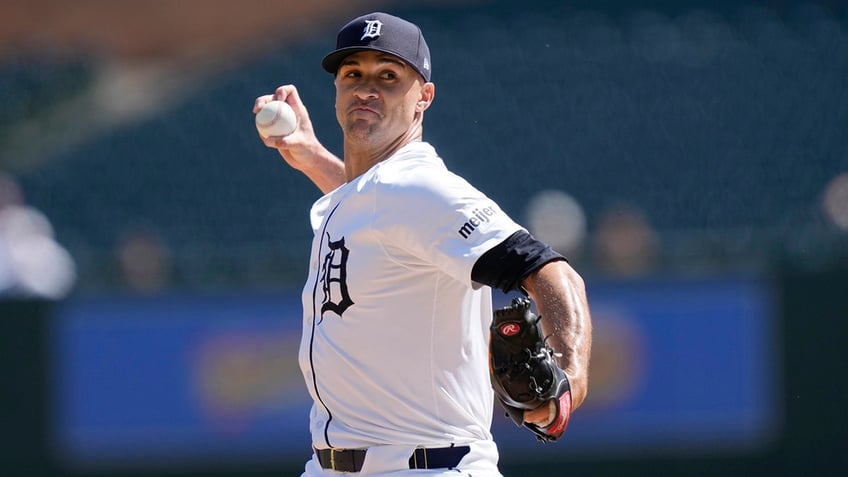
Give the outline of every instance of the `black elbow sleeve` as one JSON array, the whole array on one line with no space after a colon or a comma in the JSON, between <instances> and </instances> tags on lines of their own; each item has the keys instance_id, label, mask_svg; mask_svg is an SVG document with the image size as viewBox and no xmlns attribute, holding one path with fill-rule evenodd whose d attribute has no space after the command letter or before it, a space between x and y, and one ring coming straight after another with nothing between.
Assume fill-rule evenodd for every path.
<instances>
[{"instance_id":1,"label":"black elbow sleeve","mask_svg":"<svg viewBox=\"0 0 848 477\"><path fill-rule=\"evenodd\" d=\"M556 260L566 260L563 256L554 250L548 245L536 239L527 232L522 230L515 233L485 253L478 259L473 268L471 278L476 282L507 292L520 290L522 282L528 275L546 263Z\"/></svg>"}]
</instances>

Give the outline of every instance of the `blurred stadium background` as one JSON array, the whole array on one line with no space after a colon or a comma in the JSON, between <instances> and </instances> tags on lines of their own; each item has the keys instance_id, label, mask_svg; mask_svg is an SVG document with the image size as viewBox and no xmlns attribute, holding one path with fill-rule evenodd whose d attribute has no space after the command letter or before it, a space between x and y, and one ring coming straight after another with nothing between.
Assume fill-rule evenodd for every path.
<instances>
[{"instance_id":1,"label":"blurred stadium background","mask_svg":"<svg viewBox=\"0 0 848 477\"><path fill-rule=\"evenodd\" d=\"M361 11L386 10L420 23L431 47L437 99L425 122L425 139L435 144L448 165L495 199L515 218L570 257L587 280L597 327L592 392L563 443L542 447L504 419L494 418L505 475L840 475L848 461L848 419L844 408L848 294L848 20L845 3L837 0L524 1L482 0L351 1L95 0L8 0L0 4L0 364L3 375L0 476L191 476L297 475L309 453L305 429L307 404L295 360L299 321L298 298L310 236L306 212L319 191L257 140L251 112L254 98L288 82L297 85L319 135L331 150L340 151L331 79L318 65L341 24Z\"/></svg>"}]
</instances>

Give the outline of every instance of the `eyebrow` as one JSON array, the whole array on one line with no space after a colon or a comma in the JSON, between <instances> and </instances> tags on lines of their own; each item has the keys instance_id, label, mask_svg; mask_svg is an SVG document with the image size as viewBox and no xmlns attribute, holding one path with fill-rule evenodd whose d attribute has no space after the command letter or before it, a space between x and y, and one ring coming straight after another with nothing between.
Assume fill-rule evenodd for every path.
<instances>
[{"instance_id":1,"label":"eyebrow","mask_svg":"<svg viewBox=\"0 0 848 477\"><path fill-rule=\"evenodd\" d=\"M403 68L407 67L406 63L392 55L386 54L377 57L377 63L389 63L398 65ZM353 59L350 56L341 62L340 66L358 65L361 63L357 60Z\"/></svg>"}]
</instances>

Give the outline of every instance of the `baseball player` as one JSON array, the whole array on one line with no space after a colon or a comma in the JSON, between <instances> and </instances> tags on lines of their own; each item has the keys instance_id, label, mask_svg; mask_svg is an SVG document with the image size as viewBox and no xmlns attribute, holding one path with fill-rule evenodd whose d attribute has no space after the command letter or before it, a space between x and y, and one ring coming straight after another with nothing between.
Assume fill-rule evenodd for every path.
<instances>
[{"instance_id":1,"label":"baseball player","mask_svg":"<svg viewBox=\"0 0 848 477\"><path fill-rule=\"evenodd\" d=\"M344 136L343 162L320 144L296 88L289 84L256 99L254 113L270 100L285 100L295 111L299 125L289 136L261 138L267 146L277 149L288 164L311 179L325 195L315 202L309 215L314 233L308 273L302 296L304 329L298 358L313 404L309 417L314 455L306 464L303 477L346 475L412 476L429 475L499 476L497 448L490 432L495 396L513 418L547 441L556 439L586 395L592 324L582 280L563 257L533 237L484 194L446 168L433 146L422 140L424 114L435 99L429 50L419 27L403 19L380 12L360 16L344 26L337 35L337 48L324 58L321 66L335 77L336 115ZM522 378L507 354L497 350L494 356L507 356L506 361L490 359L493 330L492 288L522 291L532 299L542 319L520 306L500 315L526 317L544 343L534 351L513 353L530 356L533 362L518 363L520 369L549 366L530 378L533 400L507 394ZM517 318L499 326L504 338L511 338L524 324Z\"/></svg>"}]
</instances>

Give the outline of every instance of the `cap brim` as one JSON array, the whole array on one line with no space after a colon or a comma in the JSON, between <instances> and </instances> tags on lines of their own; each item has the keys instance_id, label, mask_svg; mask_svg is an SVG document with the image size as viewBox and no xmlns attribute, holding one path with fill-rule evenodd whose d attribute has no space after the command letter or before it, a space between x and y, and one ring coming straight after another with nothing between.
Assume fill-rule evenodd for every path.
<instances>
[{"instance_id":1,"label":"cap brim","mask_svg":"<svg viewBox=\"0 0 848 477\"><path fill-rule=\"evenodd\" d=\"M326 55L322 61L322 66L324 70L334 75L338 70L344 58L356 52L369 50L384 51L371 48L358 46L356 47L349 47L338 49Z\"/></svg>"},{"instance_id":2,"label":"cap brim","mask_svg":"<svg viewBox=\"0 0 848 477\"><path fill-rule=\"evenodd\" d=\"M388 49L371 47L356 46L352 46L338 49L326 55L322 61L322 66L325 71L334 75L336 74L341 64L345 58L359 51L377 51L393 55L401 59L406 64L421 75L426 81L427 77L408 60L394 51Z\"/></svg>"}]
</instances>

